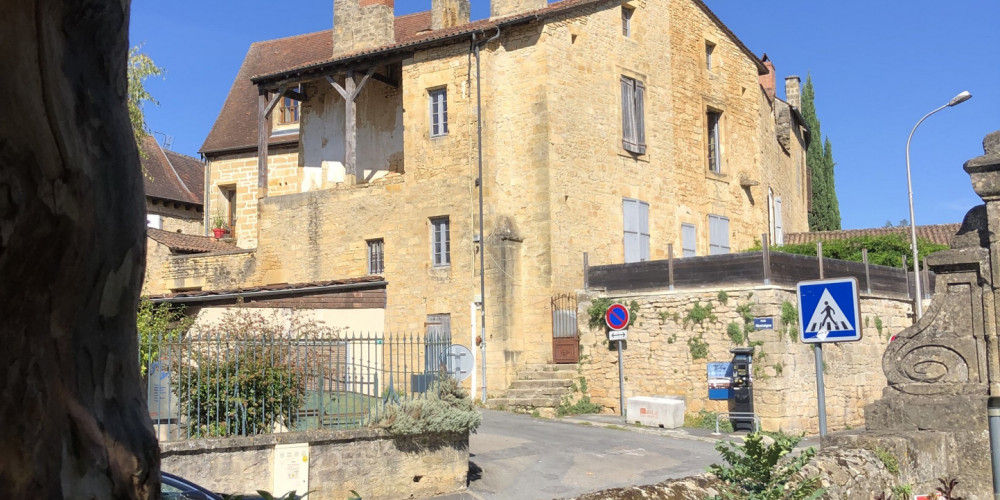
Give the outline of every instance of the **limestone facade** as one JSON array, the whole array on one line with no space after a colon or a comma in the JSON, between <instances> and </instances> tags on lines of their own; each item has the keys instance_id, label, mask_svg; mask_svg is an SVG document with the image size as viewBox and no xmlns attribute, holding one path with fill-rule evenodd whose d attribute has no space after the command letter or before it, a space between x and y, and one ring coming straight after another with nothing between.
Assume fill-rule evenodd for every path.
<instances>
[{"instance_id":1,"label":"limestone facade","mask_svg":"<svg viewBox=\"0 0 1000 500\"><path fill-rule=\"evenodd\" d=\"M708 399L707 363L732 361L731 348L747 346L747 340L735 344L727 331L733 323L742 331L744 321L738 308L748 305L753 317L771 317L775 329L749 333L749 341L763 343L756 347L753 372L754 410L760 417L763 430L818 433L818 410L813 346L797 341L797 322L787 325L782 322L783 308L796 307L796 289L773 286L760 286L692 291L668 291L609 296L616 302L637 305L637 317L628 332L628 342L623 354L625 397L659 395L684 396L689 414L704 410L716 412L728 412L728 401ZM824 370L828 428L834 430L865 427L864 408L881 396L887 380L881 369L881 360L892 336L911 325L911 302L904 296L861 295L862 341L828 345L824 349ZM619 410L619 388L617 351L610 349L604 329L592 330L587 327L589 300L581 300L579 311L582 350L581 373L587 380L591 400L614 414ZM696 307L712 307L708 318L699 324L688 318ZM692 345L703 344L707 346L706 356L698 358ZM798 317L786 314L785 319L796 322Z\"/></svg>"},{"instance_id":2,"label":"limestone facade","mask_svg":"<svg viewBox=\"0 0 1000 500\"><path fill-rule=\"evenodd\" d=\"M480 252L484 252L487 361L490 393L504 390L522 363L551 361L551 296L581 287L585 251L594 265L624 261L624 202L635 200L648 204L648 259L666 259L668 243L681 256L683 224L693 227L696 255L710 253L709 216L729 221L722 233L733 251L752 246L772 224L768 200L780 196L785 231L807 231L803 127L792 122L782 143L777 110L784 103L768 96L757 81L764 67L698 0L634 1L625 6L632 11L628 30L624 30L621 2L591 1L545 7L541 19L484 27L481 40L499 33L498 39L482 44L478 76L468 40L416 47L400 61L373 62L378 73L390 78L368 80L357 99L357 166L365 172L365 183L339 182L344 159L344 103L324 77L344 83L344 70L333 68L323 75L280 77L305 89L297 150L270 146L267 198L258 200L254 152L210 155L208 213L224 203L219 186L235 186L238 206L235 236L238 246L255 250L246 274L220 272L200 256L197 266L171 262L165 281L202 279L207 287L223 276L244 276L244 286L315 281L367 274L368 244L376 239L384 242L384 278L389 282L385 330L423 330L429 315L451 314L455 342L470 345L480 326L471 327L470 304L478 300ZM643 152L634 154L624 148L623 107L623 82L642 87ZM446 217L449 225L450 263L438 266L432 261L433 223ZM447 134L432 129L431 95L442 90L446 93ZM483 234L479 234L477 110L482 110ZM709 140L720 158L718 173L709 166ZM718 134L710 139L710 112L718 118Z\"/></svg>"}]
</instances>

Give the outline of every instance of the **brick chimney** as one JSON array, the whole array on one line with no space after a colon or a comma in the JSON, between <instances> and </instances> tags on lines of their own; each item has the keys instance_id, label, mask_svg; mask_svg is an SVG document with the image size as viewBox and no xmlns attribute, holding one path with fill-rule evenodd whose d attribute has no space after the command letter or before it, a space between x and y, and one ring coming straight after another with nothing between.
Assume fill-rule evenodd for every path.
<instances>
[{"instance_id":1,"label":"brick chimney","mask_svg":"<svg viewBox=\"0 0 1000 500\"><path fill-rule=\"evenodd\" d=\"M491 18L498 18L540 9L545 8L548 4L547 0L491 0Z\"/></svg>"},{"instance_id":2,"label":"brick chimney","mask_svg":"<svg viewBox=\"0 0 1000 500\"><path fill-rule=\"evenodd\" d=\"M785 87L786 101L793 107L797 109L801 109L800 84L800 77L792 75L785 78Z\"/></svg>"},{"instance_id":3,"label":"brick chimney","mask_svg":"<svg viewBox=\"0 0 1000 500\"><path fill-rule=\"evenodd\" d=\"M431 30L437 30L467 24L470 19L470 4L469 0L432 0L431 5Z\"/></svg>"},{"instance_id":4,"label":"brick chimney","mask_svg":"<svg viewBox=\"0 0 1000 500\"><path fill-rule=\"evenodd\" d=\"M762 87L770 99L773 100L776 94L776 88L775 69L773 64L765 53L761 59L763 64L768 70L767 74L758 76L759 83Z\"/></svg>"},{"instance_id":5,"label":"brick chimney","mask_svg":"<svg viewBox=\"0 0 1000 500\"><path fill-rule=\"evenodd\" d=\"M333 55L340 54L392 44L395 40L394 29L394 0L334 0L333 34Z\"/></svg>"}]
</instances>

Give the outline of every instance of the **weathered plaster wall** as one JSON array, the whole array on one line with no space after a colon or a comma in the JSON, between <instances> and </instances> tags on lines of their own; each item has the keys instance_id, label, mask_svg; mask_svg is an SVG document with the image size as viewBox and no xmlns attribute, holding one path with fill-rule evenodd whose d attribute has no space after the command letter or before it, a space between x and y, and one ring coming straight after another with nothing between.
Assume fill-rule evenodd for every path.
<instances>
[{"instance_id":1,"label":"weathered plaster wall","mask_svg":"<svg viewBox=\"0 0 1000 500\"><path fill-rule=\"evenodd\" d=\"M623 358L626 379L625 396L679 395L686 397L687 411L728 411L728 402L708 400L707 362L731 362L730 348L737 347L726 333L728 324L735 321L742 329L743 321L736 308L747 303L753 316L774 318L775 330L752 332L749 340L764 342L755 355L754 386L755 412L761 417L764 430L818 433L818 409L816 398L814 353L812 346L790 339L781 321L783 303L796 304L795 290L771 286L758 287L648 293L611 296L615 300L626 304L636 300L639 310L635 322L629 329L628 345ZM881 367L881 359L889 338L911 324L909 301L901 298L862 295L861 303L863 338L860 342L826 345L824 352L828 429L833 430L864 426L864 406L879 398L887 381ZM592 401L617 413L619 392L618 383L617 352L609 349L604 331L591 331L587 325L587 309L591 303L581 299L579 313L582 351L586 356L580 367L587 378ZM695 305L711 306L715 321L707 319L701 325L684 321ZM691 338L708 344L708 356L702 359L692 359ZM720 299L720 290L728 296L724 305Z\"/></svg>"},{"instance_id":2,"label":"weathered plaster wall","mask_svg":"<svg viewBox=\"0 0 1000 500\"><path fill-rule=\"evenodd\" d=\"M276 466L275 444L309 443L309 498L315 500L340 500L352 497L351 490L357 491L362 498L394 500L400 498L400 491L420 498L465 490L469 456L468 435L443 438L391 438L381 431L363 429L350 431L318 431L265 435L242 438L208 439L160 443L162 470L179 475L215 491L230 493L251 493L259 489L273 491L274 470Z\"/></svg>"}]
</instances>

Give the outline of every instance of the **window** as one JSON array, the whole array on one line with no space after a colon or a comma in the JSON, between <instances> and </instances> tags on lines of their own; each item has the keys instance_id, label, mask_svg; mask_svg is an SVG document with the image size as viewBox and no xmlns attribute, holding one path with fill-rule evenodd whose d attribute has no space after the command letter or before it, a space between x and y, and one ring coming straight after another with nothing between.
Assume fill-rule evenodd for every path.
<instances>
[{"instance_id":1,"label":"window","mask_svg":"<svg viewBox=\"0 0 1000 500\"><path fill-rule=\"evenodd\" d=\"M726 254L730 252L729 237L729 222L728 218L715 215L708 215L709 225L709 233L710 238L709 245L709 255Z\"/></svg>"},{"instance_id":2,"label":"window","mask_svg":"<svg viewBox=\"0 0 1000 500\"><path fill-rule=\"evenodd\" d=\"M682 257L691 257L696 256L696 229L694 225L690 224L682 224L681 229L681 233Z\"/></svg>"},{"instance_id":3,"label":"window","mask_svg":"<svg viewBox=\"0 0 1000 500\"><path fill-rule=\"evenodd\" d=\"M298 101L289 97L282 97L279 108L279 125L291 125L299 123L300 106Z\"/></svg>"},{"instance_id":4,"label":"window","mask_svg":"<svg viewBox=\"0 0 1000 500\"><path fill-rule=\"evenodd\" d=\"M650 257L649 204L641 201L627 198L623 200L624 225L624 247L626 263L648 261Z\"/></svg>"},{"instance_id":5,"label":"window","mask_svg":"<svg viewBox=\"0 0 1000 500\"><path fill-rule=\"evenodd\" d=\"M705 46L706 62L706 66L708 70L713 69L713 53L716 45L710 42L706 41Z\"/></svg>"},{"instance_id":6,"label":"window","mask_svg":"<svg viewBox=\"0 0 1000 500\"><path fill-rule=\"evenodd\" d=\"M435 137L447 135L448 131L447 108L447 90L444 88L429 91L430 103L431 137Z\"/></svg>"},{"instance_id":7,"label":"window","mask_svg":"<svg viewBox=\"0 0 1000 500\"><path fill-rule=\"evenodd\" d=\"M434 266L450 266L450 222L448 217L431 218L432 240L432 261Z\"/></svg>"},{"instance_id":8,"label":"window","mask_svg":"<svg viewBox=\"0 0 1000 500\"><path fill-rule=\"evenodd\" d=\"M632 32L631 27L631 19L634 13L635 9L626 6L622 6L621 12L622 16L622 32L624 37L630 37Z\"/></svg>"},{"instance_id":9,"label":"window","mask_svg":"<svg viewBox=\"0 0 1000 500\"><path fill-rule=\"evenodd\" d=\"M623 141L624 150L637 154L645 154L646 150L644 128L643 104L644 100L644 86L643 82L622 75L621 79L622 97Z\"/></svg>"},{"instance_id":10,"label":"window","mask_svg":"<svg viewBox=\"0 0 1000 500\"><path fill-rule=\"evenodd\" d=\"M721 173L720 125L721 112L709 110L707 114L708 163L710 172Z\"/></svg>"},{"instance_id":11,"label":"window","mask_svg":"<svg viewBox=\"0 0 1000 500\"><path fill-rule=\"evenodd\" d=\"M384 271L384 240L382 239L367 240L367 249L368 275L381 275Z\"/></svg>"},{"instance_id":12,"label":"window","mask_svg":"<svg viewBox=\"0 0 1000 500\"><path fill-rule=\"evenodd\" d=\"M235 186L231 186L227 187L219 187L227 203L227 211L225 219L225 222L231 233L234 232L237 219L236 212L237 207L236 198L236 190Z\"/></svg>"},{"instance_id":13,"label":"window","mask_svg":"<svg viewBox=\"0 0 1000 500\"><path fill-rule=\"evenodd\" d=\"M163 220L161 215L153 214L147 214L147 227L159 229L163 229Z\"/></svg>"}]
</instances>

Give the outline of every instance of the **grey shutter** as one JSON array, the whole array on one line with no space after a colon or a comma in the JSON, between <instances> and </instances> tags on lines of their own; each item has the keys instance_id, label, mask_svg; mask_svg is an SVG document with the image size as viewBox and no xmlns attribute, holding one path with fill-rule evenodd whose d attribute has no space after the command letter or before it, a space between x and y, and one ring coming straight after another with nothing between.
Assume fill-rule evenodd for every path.
<instances>
[{"instance_id":1,"label":"grey shutter","mask_svg":"<svg viewBox=\"0 0 1000 500\"><path fill-rule=\"evenodd\" d=\"M640 251L639 230L639 201L628 199L623 199L623 209L624 219L623 223L624 231L624 263L638 262L641 257Z\"/></svg>"},{"instance_id":2,"label":"grey shutter","mask_svg":"<svg viewBox=\"0 0 1000 500\"><path fill-rule=\"evenodd\" d=\"M729 239L729 219L722 217L713 215L709 215L710 255L726 254L730 252Z\"/></svg>"},{"instance_id":3,"label":"grey shutter","mask_svg":"<svg viewBox=\"0 0 1000 500\"><path fill-rule=\"evenodd\" d=\"M682 235L682 257L691 257L696 256L696 229L694 225L688 224L682 224Z\"/></svg>"},{"instance_id":4,"label":"grey shutter","mask_svg":"<svg viewBox=\"0 0 1000 500\"><path fill-rule=\"evenodd\" d=\"M622 100L623 138L623 148L629 151L635 150L637 146L635 140L634 117L634 89L633 80L623 76L621 78Z\"/></svg>"},{"instance_id":5,"label":"grey shutter","mask_svg":"<svg viewBox=\"0 0 1000 500\"><path fill-rule=\"evenodd\" d=\"M638 241L639 251L639 261L650 261L650 242L649 219L649 204L644 202L638 202L639 242Z\"/></svg>"},{"instance_id":6,"label":"grey shutter","mask_svg":"<svg viewBox=\"0 0 1000 500\"><path fill-rule=\"evenodd\" d=\"M634 110L635 132L636 148L635 152L639 154L645 154L646 148L644 129L644 83L636 80L635 83Z\"/></svg>"},{"instance_id":7,"label":"grey shutter","mask_svg":"<svg viewBox=\"0 0 1000 500\"><path fill-rule=\"evenodd\" d=\"M433 314L427 316L427 330L425 340L425 373L435 373L447 365L447 350L451 343L450 320L450 314Z\"/></svg>"},{"instance_id":8,"label":"grey shutter","mask_svg":"<svg viewBox=\"0 0 1000 500\"><path fill-rule=\"evenodd\" d=\"M781 245L783 244L783 235L782 212L782 205L781 198L779 197L775 199L775 239L774 244Z\"/></svg>"}]
</instances>

